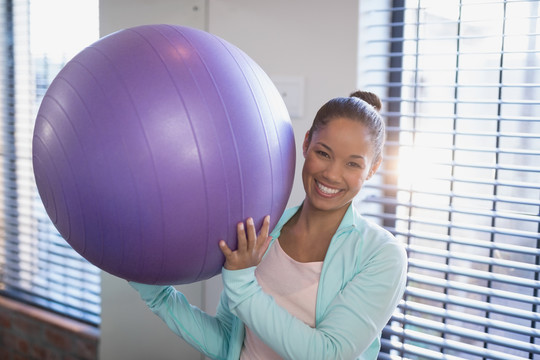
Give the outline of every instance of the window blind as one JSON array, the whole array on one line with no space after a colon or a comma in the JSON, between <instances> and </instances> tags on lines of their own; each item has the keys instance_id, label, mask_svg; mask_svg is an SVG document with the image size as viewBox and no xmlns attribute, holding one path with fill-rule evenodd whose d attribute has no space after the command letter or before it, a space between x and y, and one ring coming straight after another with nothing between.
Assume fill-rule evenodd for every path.
<instances>
[{"instance_id":1,"label":"window blind","mask_svg":"<svg viewBox=\"0 0 540 360\"><path fill-rule=\"evenodd\" d=\"M540 267L540 2L520 0L409 0L387 1L369 0L360 2L359 88L371 90L380 95L385 105L382 112L387 122L387 141L383 166L376 179L366 186L362 206L366 215L389 229L405 244L409 257L407 288L401 303L384 331L380 359L540 359L539 273Z\"/></svg>"},{"instance_id":2,"label":"window blind","mask_svg":"<svg viewBox=\"0 0 540 360\"><path fill-rule=\"evenodd\" d=\"M34 182L31 145L33 126L38 107L51 81L68 59L98 36L97 0L72 2L65 0L38 1L24 0L0 0L0 70L0 112L1 116L0 159L2 165L0 169L0 294L42 307L94 325L100 325L100 280L99 271L76 253L59 235L49 219L42 205Z\"/></svg>"}]
</instances>

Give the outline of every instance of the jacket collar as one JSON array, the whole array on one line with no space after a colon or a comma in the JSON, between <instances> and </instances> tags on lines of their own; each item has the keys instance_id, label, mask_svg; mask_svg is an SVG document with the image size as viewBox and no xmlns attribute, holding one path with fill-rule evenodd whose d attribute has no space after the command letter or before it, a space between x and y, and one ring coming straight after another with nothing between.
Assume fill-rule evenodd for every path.
<instances>
[{"instance_id":1,"label":"jacket collar","mask_svg":"<svg viewBox=\"0 0 540 360\"><path fill-rule=\"evenodd\" d=\"M353 206L352 202L351 202L336 232L336 234L338 234L351 228L353 228L357 227L357 225L356 221L358 217L356 208Z\"/></svg>"},{"instance_id":2,"label":"jacket collar","mask_svg":"<svg viewBox=\"0 0 540 360\"><path fill-rule=\"evenodd\" d=\"M338 234L351 228L357 227L357 221L359 216L355 207L351 203L348 208L336 232ZM300 209L301 205L300 205L286 209L272 232L271 236L275 239L280 235L282 227L294 216L299 209Z\"/></svg>"}]
</instances>

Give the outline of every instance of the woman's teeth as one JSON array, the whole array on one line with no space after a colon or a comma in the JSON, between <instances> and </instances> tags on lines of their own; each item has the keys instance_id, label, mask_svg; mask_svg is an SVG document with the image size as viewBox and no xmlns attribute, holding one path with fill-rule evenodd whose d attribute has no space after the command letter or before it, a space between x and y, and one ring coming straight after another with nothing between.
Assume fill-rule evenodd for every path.
<instances>
[{"instance_id":1,"label":"woman's teeth","mask_svg":"<svg viewBox=\"0 0 540 360\"><path fill-rule=\"evenodd\" d=\"M333 195L338 193L339 191L339 189L334 189L327 187L323 185L318 182L316 182L317 185L320 191L325 194L329 195Z\"/></svg>"}]
</instances>

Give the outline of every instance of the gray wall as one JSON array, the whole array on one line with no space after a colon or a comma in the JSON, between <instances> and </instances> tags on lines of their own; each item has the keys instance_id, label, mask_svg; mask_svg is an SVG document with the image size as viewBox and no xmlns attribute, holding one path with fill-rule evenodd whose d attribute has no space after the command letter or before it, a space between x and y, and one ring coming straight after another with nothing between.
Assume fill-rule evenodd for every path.
<instances>
[{"instance_id":1,"label":"gray wall","mask_svg":"<svg viewBox=\"0 0 540 360\"><path fill-rule=\"evenodd\" d=\"M300 176L303 159L300 145L315 113L322 104L332 97L346 95L356 87L357 79L358 1L352 0L277 0L271 1L247 0L100 0L100 36L123 28L142 24L165 23L189 26L205 30L223 38L240 48L256 61L280 87L289 80L301 80L303 99L292 104L301 108L301 115L292 119L297 143L297 165L295 182L289 205L298 204L304 197ZM135 291L130 288L125 281L103 273L102 278L102 317L100 360L117 360L203 359L203 357L170 332L163 323L146 308ZM206 281L179 287L193 304L214 314L221 287L220 276Z\"/></svg>"}]
</instances>

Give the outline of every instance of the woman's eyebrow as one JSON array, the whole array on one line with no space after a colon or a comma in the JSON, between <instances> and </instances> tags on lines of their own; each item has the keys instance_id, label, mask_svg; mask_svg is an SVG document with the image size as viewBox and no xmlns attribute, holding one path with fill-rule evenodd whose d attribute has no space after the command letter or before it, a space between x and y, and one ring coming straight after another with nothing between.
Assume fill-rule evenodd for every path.
<instances>
[{"instance_id":1,"label":"woman's eyebrow","mask_svg":"<svg viewBox=\"0 0 540 360\"><path fill-rule=\"evenodd\" d=\"M329 147L329 146L324 143L320 142L317 142L317 144L325 148L327 151L332 152L334 151ZM350 158L359 159L365 160L365 156L361 155L354 154L349 156Z\"/></svg>"},{"instance_id":2,"label":"woman's eyebrow","mask_svg":"<svg viewBox=\"0 0 540 360\"><path fill-rule=\"evenodd\" d=\"M354 158L363 159L364 161L365 157L361 155L352 155L349 157Z\"/></svg>"},{"instance_id":3,"label":"woman's eyebrow","mask_svg":"<svg viewBox=\"0 0 540 360\"><path fill-rule=\"evenodd\" d=\"M323 147L329 151L333 151L332 150L329 146L324 143L320 142L317 142L317 144Z\"/></svg>"}]
</instances>

